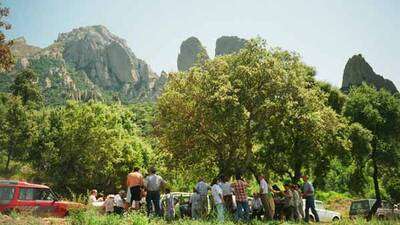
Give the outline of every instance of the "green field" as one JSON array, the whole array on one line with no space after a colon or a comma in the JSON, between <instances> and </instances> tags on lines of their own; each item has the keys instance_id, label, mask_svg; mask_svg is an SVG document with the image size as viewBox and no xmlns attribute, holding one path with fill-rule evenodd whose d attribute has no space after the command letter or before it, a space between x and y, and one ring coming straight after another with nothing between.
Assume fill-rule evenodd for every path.
<instances>
[{"instance_id":1,"label":"green field","mask_svg":"<svg viewBox=\"0 0 400 225\"><path fill-rule=\"evenodd\" d=\"M185 225L203 225L222 224L226 225L241 224L245 223L235 223L231 221L227 221L223 223L218 222L213 220L201 221L186 220L186 219L169 222L159 219L148 219L145 215L138 213L134 213L121 217L112 215L106 216L90 210L85 212L80 212L74 213L70 216L64 219L54 218L39 218L27 215L20 215L14 214L10 216L4 216L0 217L0 224L9 225L52 225L50 224L59 225L162 225L166 224ZM351 221L346 219L341 221L332 223L330 224L341 225L360 225L364 224L377 225L400 225L400 221L376 221L376 220L368 222L364 220L357 220ZM280 224L284 225L289 224L304 224L306 223L285 222L275 221L269 222L253 221L247 224L257 225L266 224ZM324 225L328 223L320 223ZM315 222L310 224L316 224Z\"/></svg>"}]
</instances>

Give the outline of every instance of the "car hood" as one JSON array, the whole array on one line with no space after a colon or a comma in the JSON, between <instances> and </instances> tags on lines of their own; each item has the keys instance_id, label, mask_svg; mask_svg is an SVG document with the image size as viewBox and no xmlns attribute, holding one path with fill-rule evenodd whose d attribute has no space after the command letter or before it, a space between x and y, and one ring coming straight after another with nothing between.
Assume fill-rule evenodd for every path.
<instances>
[{"instance_id":1,"label":"car hood","mask_svg":"<svg viewBox=\"0 0 400 225\"><path fill-rule=\"evenodd\" d=\"M66 206L68 208L84 208L85 206L85 205L80 203L68 201L59 201L59 204L62 205Z\"/></svg>"}]
</instances>

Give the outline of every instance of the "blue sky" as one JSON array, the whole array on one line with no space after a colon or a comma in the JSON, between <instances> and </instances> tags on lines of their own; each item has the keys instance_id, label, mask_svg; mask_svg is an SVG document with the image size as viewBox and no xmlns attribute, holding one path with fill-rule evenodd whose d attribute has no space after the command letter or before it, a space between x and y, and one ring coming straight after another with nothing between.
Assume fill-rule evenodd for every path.
<instances>
[{"instance_id":1,"label":"blue sky","mask_svg":"<svg viewBox=\"0 0 400 225\"><path fill-rule=\"evenodd\" d=\"M355 54L362 53L366 59L378 74L381 74L395 82L396 86L400 89L400 0L334 0L330 1L316 0L298 0L294 1L280 0L248 0L244 1L228 0L101 0L7 0L3 3L11 9L11 14L8 20L14 28L6 34L11 38L24 36L30 44L44 47L52 43L57 37L58 33L65 32L77 27L101 24L106 26L110 31L127 40L128 44L136 55L148 62L158 74L161 70L176 71L176 61L181 42L192 35L198 37L208 51L209 55L214 56L215 40L222 35L234 35L246 38L261 36L272 46L277 46L300 53L306 63L316 68L318 79L328 81L336 86L340 86L344 67L348 58Z\"/></svg>"}]
</instances>

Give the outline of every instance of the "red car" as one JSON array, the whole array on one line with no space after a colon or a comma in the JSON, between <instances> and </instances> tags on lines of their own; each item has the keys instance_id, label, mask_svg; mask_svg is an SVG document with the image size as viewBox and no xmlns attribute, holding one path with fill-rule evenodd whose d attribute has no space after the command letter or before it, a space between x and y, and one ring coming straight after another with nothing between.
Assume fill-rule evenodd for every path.
<instances>
[{"instance_id":1,"label":"red car","mask_svg":"<svg viewBox=\"0 0 400 225\"><path fill-rule=\"evenodd\" d=\"M8 213L12 211L23 212L30 212L36 215L41 216L46 216L63 217L68 215L68 210L72 208L79 208L84 206L84 205L77 203L72 202L60 201L54 193L48 186L29 183L20 181L6 180L0 180L0 213Z\"/></svg>"}]
</instances>

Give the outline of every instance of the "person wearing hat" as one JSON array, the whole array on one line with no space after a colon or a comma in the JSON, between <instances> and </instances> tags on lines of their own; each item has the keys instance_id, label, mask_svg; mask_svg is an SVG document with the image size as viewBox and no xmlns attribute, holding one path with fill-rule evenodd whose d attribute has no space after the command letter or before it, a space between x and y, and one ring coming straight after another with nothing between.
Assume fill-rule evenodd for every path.
<instances>
[{"instance_id":1,"label":"person wearing hat","mask_svg":"<svg viewBox=\"0 0 400 225\"><path fill-rule=\"evenodd\" d=\"M302 178L304 182L303 189L303 197L304 197L306 201L305 214L305 222L309 222L309 210L311 209L312 212L314 216L316 222L319 222L319 216L316 210L315 205L314 192L314 188L312 184L308 181L308 176L304 175L303 174Z\"/></svg>"}]
</instances>

